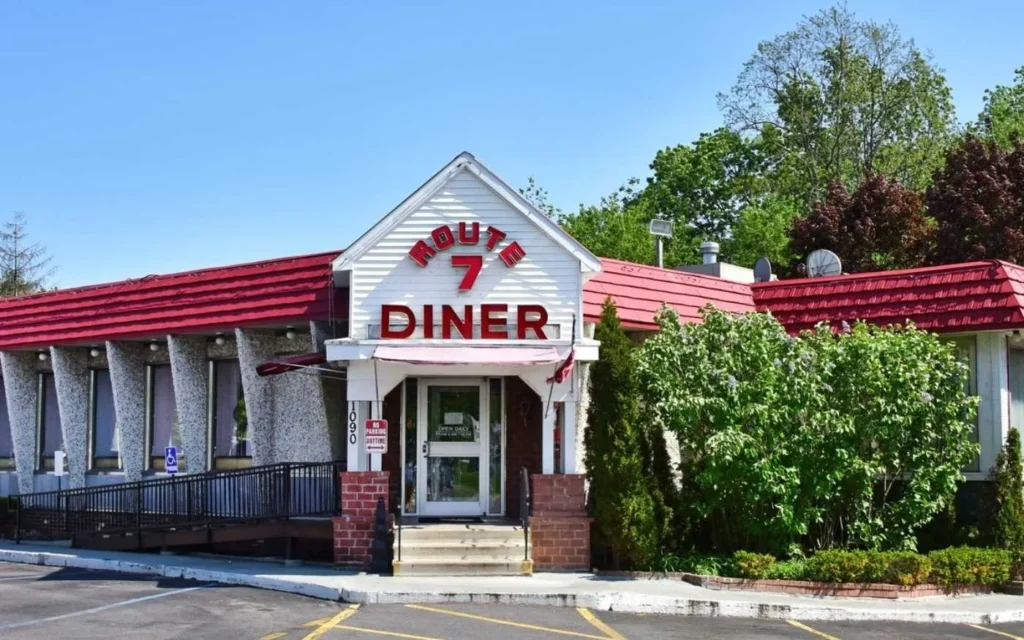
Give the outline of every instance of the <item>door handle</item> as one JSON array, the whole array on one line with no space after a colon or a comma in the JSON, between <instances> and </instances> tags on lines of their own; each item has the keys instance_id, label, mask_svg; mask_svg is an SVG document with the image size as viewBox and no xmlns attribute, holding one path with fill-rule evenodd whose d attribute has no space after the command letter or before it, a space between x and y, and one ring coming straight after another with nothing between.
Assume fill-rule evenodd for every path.
<instances>
[{"instance_id":1,"label":"door handle","mask_svg":"<svg viewBox=\"0 0 1024 640\"><path fill-rule=\"evenodd\" d=\"M425 456L429 456L429 441L424 441L422 445L422 452Z\"/></svg>"}]
</instances>

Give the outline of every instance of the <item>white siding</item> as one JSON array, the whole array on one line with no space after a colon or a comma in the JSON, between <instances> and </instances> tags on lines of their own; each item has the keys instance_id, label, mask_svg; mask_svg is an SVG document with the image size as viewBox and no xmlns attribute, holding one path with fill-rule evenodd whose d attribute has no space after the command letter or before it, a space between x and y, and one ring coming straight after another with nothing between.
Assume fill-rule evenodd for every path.
<instances>
[{"instance_id":1,"label":"white siding","mask_svg":"<svg viewBox=\"0 0 1024 640\"><path fill-rule=\"evenodd\" d=\"M350 317L352 338L367 339L367 326L380 324L381 305L398 304L410 306L420 319L423 305L434 305L434 326L440 323L440 305L473 305L474 324L479 325L479 306L483 303L509 304L509 327L515 323L515 308L521 304L539 304L547 308L549 325L561 325L560 336L569 338L574 313L579 307L581 281L579 260L554 241L470 172L458 171L442 188L355 262L351 274L352 306ZM437 253L425 267L421 267L406 255L419 239L433 245L429 235L436 227L447 223L457 237L460 221L480 223L480 242L472 246L455 245ZM484 266L472 290L460 293L457 288L466 270L451 267L451 256L460 254L484 255ZM499 250L516 240L527 253L522 261L510 269L498 257ZM485 249L487 226L493 226L508 234L493 252Z\"/></svg>"}]
</instances>

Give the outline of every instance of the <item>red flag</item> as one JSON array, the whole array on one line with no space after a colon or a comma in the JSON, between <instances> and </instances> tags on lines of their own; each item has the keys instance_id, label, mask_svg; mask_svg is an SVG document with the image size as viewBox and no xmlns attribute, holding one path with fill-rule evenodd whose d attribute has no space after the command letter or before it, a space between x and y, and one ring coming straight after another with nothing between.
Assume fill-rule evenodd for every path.
<instances>
[{"instance_id":1,"label":"red flag","mask_svg":"<svg viewBox=\"0 0 1024 640\"><path fill-rule=\"evenodd\" d=\"M571 375L574 364L574 349L572 349L564 361L558 365L553 376L547 379L546 382L551 383L561 383Z\"/></svg>"}]
</instances>

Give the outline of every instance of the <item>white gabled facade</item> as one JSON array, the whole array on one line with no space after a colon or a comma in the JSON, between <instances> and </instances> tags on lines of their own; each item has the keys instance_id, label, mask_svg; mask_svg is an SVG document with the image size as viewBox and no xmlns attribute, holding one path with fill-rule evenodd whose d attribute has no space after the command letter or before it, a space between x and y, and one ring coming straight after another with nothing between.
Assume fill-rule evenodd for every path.
<instances>
[{"instance_id":1,"label":"white gabled facade","mask_svg":"<svg viewBox=\"0 0 1024 640\"><path fill-rule=\"evenodd\" d=\"M382 397L408 377L437 379L519 377L547 404L563 403L563 470L575 469L577 401L582 396L580 366L561 383L548 383L557 361L505 363L495 352L523 354L541 349L563 361L572 352L577 362L597 359L597 342L584 337L582 307L583 283L601 270L601 261L469 153L461 153L348 248L333 263L336 281L349 284L349 336L326 342L327 360L344 363L347 373L349 470L380 469L380 456L367 456L363 426L366 419L381 417ZM545 474L554 469L555 411L545 413L542 445ZM383 345L430 350L426 361L384 359L376 350ZM440 363L443 351L477 347L481 361ZM466 276L478 267L476 278Z\"/></svg>"}]
</instances>

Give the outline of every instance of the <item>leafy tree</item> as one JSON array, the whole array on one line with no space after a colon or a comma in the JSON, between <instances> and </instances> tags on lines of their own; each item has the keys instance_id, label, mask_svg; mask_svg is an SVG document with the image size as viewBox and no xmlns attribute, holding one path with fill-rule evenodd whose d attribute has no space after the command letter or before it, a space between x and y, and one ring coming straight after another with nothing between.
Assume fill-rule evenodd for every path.
<instances>
[{"instance_id":1,"label":"leafy tree","mask_svg":"<svg viewBox=\"0 0 1024 640\"><path fill-rule=\"evenodd\" d=\"M977 121L969 130L982 137L989 137L1002 147L1008 150L1014 146L1014 142L1024 139L1024 66L1015 71L1015 82L1009 86L1000 85L985 91L983 111L979 114Z\"/></svg>"},{"instance_id":2,"label":"leafy tree","mask_svg":"<svg viewBox=\"0 0 1024 640\"><path fill-rule=\"evenodd\" d=\"M998 456L993 473L996 487L994 523L994 534L996 545L1010 553L1012 562L1012 571L1015 579L1019 579L1024 568L1024 470L1021 459L1021 442L1019 430L1011 428L1008 434L1005 446Z\"/></svg>"},{"instance_id":3,"label":"leafy tree","mask_svg":"<svg viewBox=\"0 0 1024 640\"><path fill-rule=\"evenodd\" d=\"M931 263L941 264L984 259L1000 259L1020 263L1024 262L1024 142L1015 143L1011 151L1004 150L992 140L984 141L974 136L968 136L947 151L944 168L935 174L932 186L927 189L927 212L936 220L937 232Z\"/></svg>"},{"instance_id":4,"label":"leafy tree","mask_svg":"<svg viewBox=\"0 0 1024 640\"><path fill-rule=\"evenodd\" d=\"M789 231L795 219L800 215L802 208L798 201L794 198L782 195L767 195L757 203L748 205L742 209L728 239L723 241L723 253L730 262L750 267L759 257L767 256L773 265L785 266L791 262L793 258L790 242Z\"/></svg>"},{"instance_id":5,"label":"leafy tree","mask_svg":"<svg viewBox=\"0 0 1024 640\"><path fill-rule=\"evenodd\" d=\"M915 267L925 263L933 230L924 214L922 198L915 192L884 176L872 175L859 184L851 195L841 183L832 183L823 201L816 203L807 217L795 219L791 230L791 247L795 255L793 260L801 260L814 249L830 249L841 257L845 271L854 272Z\"/></svg>"},{"instance_id":6,"label":"leafy tree","mask_svg":"<svg viewBox=\"0 0 1024 640\"><path fill-rule=\"evenodd\" d=\"M760 43L730 92L718 96L728 127L740 133L757 136L777 150L781 174L793 181L788 192L809 202L823 196L828 184L837 181L852 189L862 176L883 172L913 187L924 188L932 171L940 165L943 147L956 122L951 94L943 75L911 41L903 38L895 24L860 20L842 4L804 19L794 30Z\"/></svg>"},{"instance_id":7,"label":"leafy tree","mask_svg":"<svg viewBox=\"0 0 1024 640\"><path fill-rule=\"evenodd\" d=\"M813 549L844 546L906 548L915 545L914 531L949 504L962 477L960 469L972 460L978 447L970 441L976 400L964 394L965 365L954 356L953 347L914 327L882 329L860 323L838 334L826 326L793 338L771 315L754 313L738 316L707 308L701 324L681 326L675 311L665 308L657 315L661 330L642 344L636 357L638 392L653 421L676 434L685 460L681 503L692 509L688 529L705 533L710 545L723 552L741 549L786 553L800 542Z\"/></svg>"},{"instance_id":8,"label":"leafy tree","mask_svg":"<svg viewBox=\"0 0 1024 640\"><path fill-rule=\"evenodd\" d=\"M54 270L51 265L51 260L42 244L29 242L26 228L27 224L23 212L16 212L0 231L0 297L19 296L38 292L44 289Z\"/></svg>"},{"instance_id":9,"label":"leafy tree","mask_svg":"<svg viewBox=\"0 0 1024 640\"><path fill-rule=\"evenodd\" d=\"M585 439L585 452L596 538L611 549L618 563L637 568L646 567L658 551L659 537L655 503L651 496L643 458L644 436L641 426L631 356L632 344L622 328L613 302L608 298L603 305L600 323L596 327L595 338L601 342L599 360L593 363L590 370L590 391L592 402Z\"/></svg>"},{"instance_id":10,"label":"leafy tree","mask_svg":"<svg viewBox=\"0 0 1024 640\"><path fill-rule=\"evenodd\" d=\"M520 194L549 217L553 219L558 219L562 214L561 209L549 202L549 195L546 189L540 186L535 179L531 176L525 189L519 189Z\"/></svg>"},{"instance_id":11,"label":"leafy tree","mask_svg":"<svg viewBox=\"0 0 1024 640\"><path fill-rule=\"evenodd\" d=\"M649 233L648 226L652 216L641 201L636 200L635 179L608 196L604 197L598 205L586 206L581 205L578 212L560 216L560 223L565 230L597 256L653 265L655 258L653 238Z\"/></svg>"},{"instance_id":12,"label":"leafy tree","mask_svg":"<svg viewBox=\"0 0 1024 640\"><path fill-rule=\"evenodd\" d=\"M647 186L638 197L652 218L654 213L675 223L673 235L666 252L671 258L670 265L699 263L699 244L706 240L725 241L740 219L743 208L758 201L762 186L759 181L766 161L757 145L726 129L719 129L712 133L703 134L691 145L678 145L659 150L650 166L654 176L647 178Z\"/></svg>"}]
</instances>

